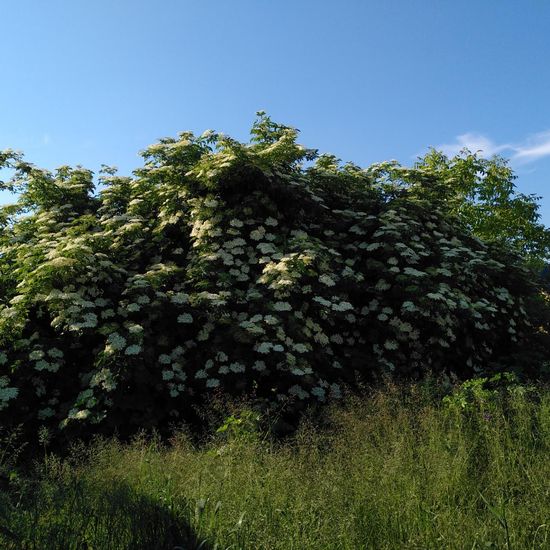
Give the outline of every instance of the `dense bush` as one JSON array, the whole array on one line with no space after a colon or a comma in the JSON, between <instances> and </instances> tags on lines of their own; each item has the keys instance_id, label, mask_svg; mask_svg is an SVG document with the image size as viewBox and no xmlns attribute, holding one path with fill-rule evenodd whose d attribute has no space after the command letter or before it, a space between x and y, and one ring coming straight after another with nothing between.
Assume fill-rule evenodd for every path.
<instances>
[{"instance_id":1,"label":"dense bush","mask_svg":"<svg viewBox=\"0 0 550 550\"><path fill-rule=\"evenodd\" d=\"M296 132L261 115L253 128L250 145L210 132L164 139L143 152L145 164L130 177L121 177L105 166L97 193L91 171L63 166L53 173L31 166L13 152L4 152L1 161L15 173L4 187L20 193L17 205L2 209L0 243L0 417L3 424L24 423L30 431L42 425L72 433L87 430L130 432L186 418L190 405L209 392L251 393L268 403L292 398L296 406L340 396L342 382L351 384L387 373L415 377L426 371L468 376L497 370L504 360L536 346L543 332L531 322L539 293L521 259L497 244L484 244L448 213L428 189L437 183L437 173L427 168L404 169L389 162L362 169L297 145Z\"/></svg>"}]
</instances>

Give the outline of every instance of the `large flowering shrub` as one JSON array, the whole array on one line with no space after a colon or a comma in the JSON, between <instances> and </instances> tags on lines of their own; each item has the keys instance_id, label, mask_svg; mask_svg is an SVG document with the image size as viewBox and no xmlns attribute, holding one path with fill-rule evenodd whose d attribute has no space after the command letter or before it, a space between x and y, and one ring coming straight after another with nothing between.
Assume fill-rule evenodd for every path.
<instances>
[{"instance_id":1,"label":"large flowering shrub","mask_svg":"<svg viewBox=\"0 0 550 550\"><path fill-rule=\"evenodd\" d=\"M96 195L91 171L63 166L53 173L36 168L8 150L0 160L15 173L4 186L20 193L17 205L2 208L0 242L0 422L36 428L42 425L70 432L74 429L132 432L141 427L162 426L185 417L189 404L211 391L248 392L271 402L290 398L297 404L339 397L342 382L352 383L388 372L408 377L429 370L467 376L492 370L492 366L530 343L536 330L530 324L529 307L537 292L517 257L474 238L419 191L437 181L428 169L407 169L388 163L364 169L351 165L340 166L332 156L320 156L296 143L296 130L275 124L262 114L254 126L250 145L208 131L199 138L184 132L176 139L164 139L143 152L144 164L132 177L121 177L105 167Z\"/></svg>"}]
</instances>

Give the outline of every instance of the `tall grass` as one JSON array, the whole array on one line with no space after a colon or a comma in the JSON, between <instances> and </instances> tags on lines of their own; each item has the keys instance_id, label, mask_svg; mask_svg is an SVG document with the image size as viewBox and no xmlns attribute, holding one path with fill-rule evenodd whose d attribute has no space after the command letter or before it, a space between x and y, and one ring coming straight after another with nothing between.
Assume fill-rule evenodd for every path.
<instances>
[{"instance_id":1,"label":"tall grass","mask_svg":"<svg viewBox=\"0 0 550 550\"><path fill-rule=\"evenodd\" d=\"M321 428L318 422L305 421L293 438L278 443L248 430L229 430L200 448L181 433L168 445L143 437L126 446L112 439L74 448L72 455L63 460L47 455L31 478L12 480L0 503L0 548L49 549L201 548L234 549L443 549L507 548L518 549L550 548L550 391L541 389L531 393L520 388L498 399L443 403L416 386L409 388L388 387L364 399L352 399L331 410Z\"/></svg>"}]
</instances>

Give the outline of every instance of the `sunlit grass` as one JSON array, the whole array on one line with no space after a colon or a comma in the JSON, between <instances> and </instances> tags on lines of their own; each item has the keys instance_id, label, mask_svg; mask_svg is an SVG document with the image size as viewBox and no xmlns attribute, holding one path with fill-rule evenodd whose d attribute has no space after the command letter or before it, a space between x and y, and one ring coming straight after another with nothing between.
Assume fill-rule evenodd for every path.
<instances>
[{"instance_id":1,"label":"sunlit grass","mask_svg":"<svg viewBox=\"0 0 550 550\"><path fill-rule=\"evenodd\" d=\"M47 454L34 476L12 481L2 498L0 548L73 549L171 548L268 549L435 549L496 548L537 549L550 547L550 391L515 391L493 401L473 400L466 407L443 404L419 386L407 388L388 387L364 399L352 399L333 409L322 424L305 421L293 438L280 442L246 430L231 430L198 447L181 433L168 445L143 437L128 446L112 440L75 448L70 458L61 460Z\"/></svg>"}]
</instances>

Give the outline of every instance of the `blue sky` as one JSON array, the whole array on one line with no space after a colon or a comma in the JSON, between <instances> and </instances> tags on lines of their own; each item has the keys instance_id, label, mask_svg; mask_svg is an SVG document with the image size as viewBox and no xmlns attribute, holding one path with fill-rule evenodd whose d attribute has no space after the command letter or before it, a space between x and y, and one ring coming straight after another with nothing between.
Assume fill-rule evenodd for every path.
<instances>
[{"instance_id":1,"label":"blue sky","mask_svg":"<svg viewBox=\"0 0 550 550\"><path fill-rule=\"evenodd\" d=\"M409 165L431 145L452 152L463 146L509 157L518 176L518 190L541 195L543 222L550 224L550 2L513 0L348 0L334 1L312 0L163 0L155 3L142 0L2 0L0 23L0 49L2 56L0 79L0 148L22 149L31 162L50 169L63 164L81 164L97 172L102 163L116 166L126 175L141 164L137 152L158 139L187 129L198 133L211 128L245 140L256 110L265 109L276 121L300 128L302 143L362 165L394 158Z\"/></svg>"}]
</instances>

